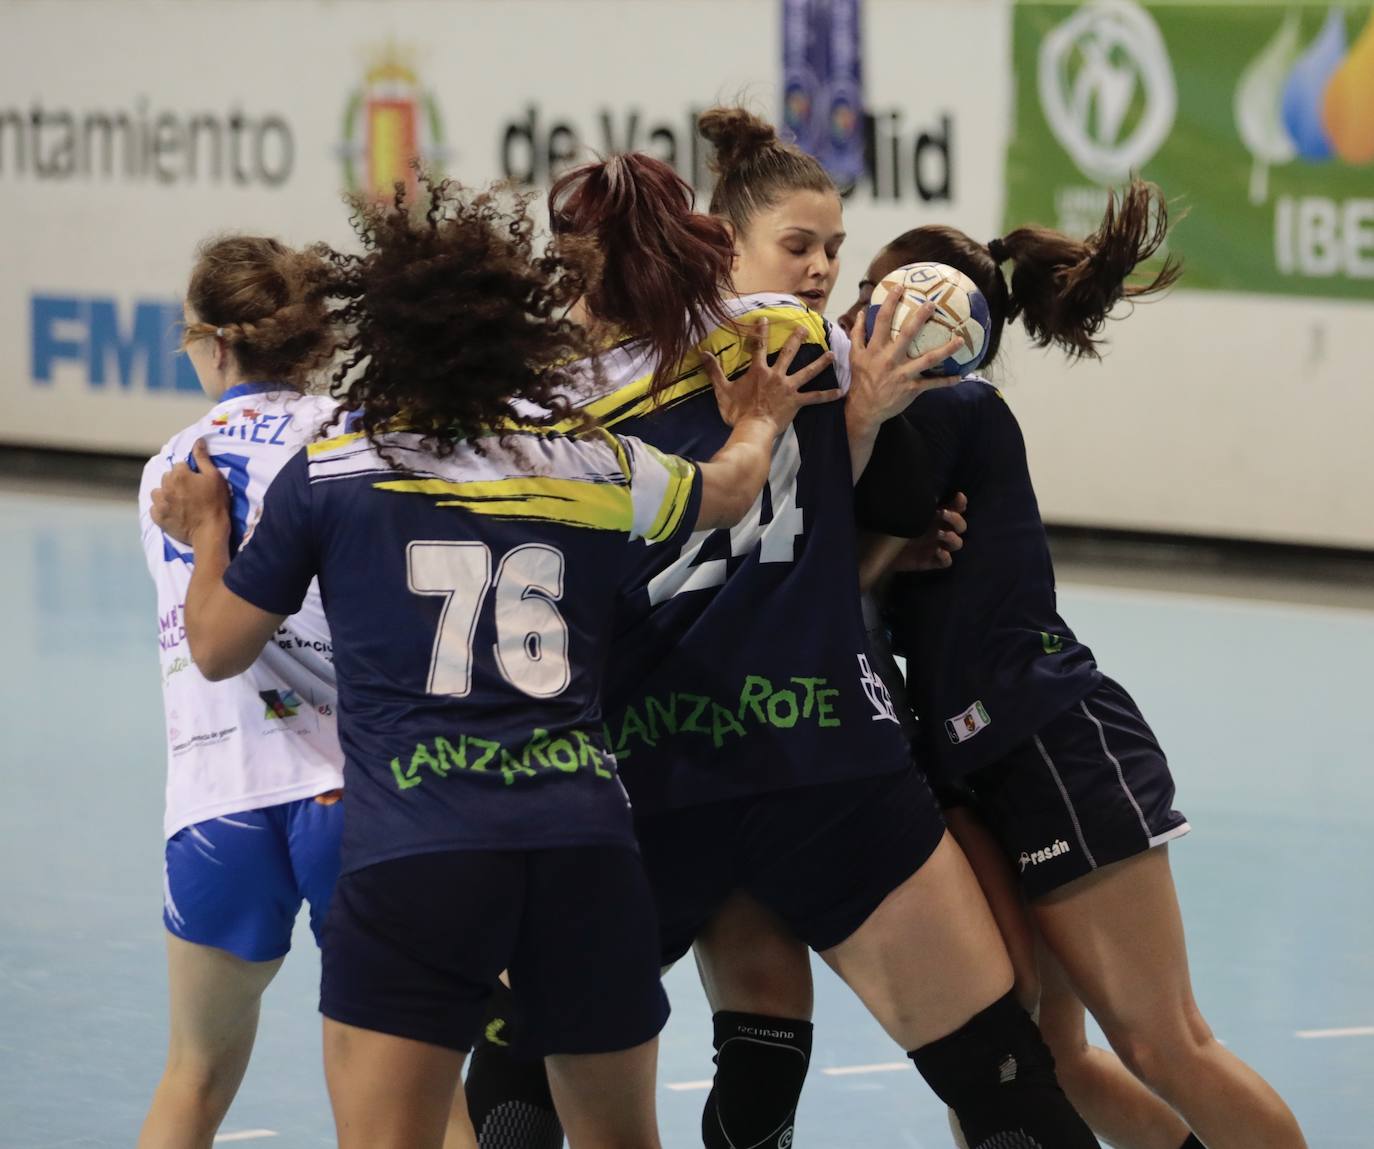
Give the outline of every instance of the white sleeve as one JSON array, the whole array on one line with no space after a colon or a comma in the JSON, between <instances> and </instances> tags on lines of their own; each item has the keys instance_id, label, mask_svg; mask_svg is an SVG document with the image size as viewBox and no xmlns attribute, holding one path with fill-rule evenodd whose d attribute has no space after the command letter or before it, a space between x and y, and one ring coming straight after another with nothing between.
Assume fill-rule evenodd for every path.
<instances>
[{"instance_id":1,"label":"white sleeve","mask_svg":"<svg viewBox=\"0 0 1374 1149\"><path fill-rule=\"evenodd\" d=\"M164 537L162 531L151 519L151 495L172 467L167 458L173 444L166 444L162 451L148 460L142 474L138 499L138 511L141 542L150 573L155 577L164 561Z\"/></svg>"},{"instance_id":2,"label":"white sleeve","mask_svg":"<svg viewBox=\"0 0 1374 1149\"><path fill-rule=\"evenodd\" d=\"M835 357L833 366L838 381L840 393L847 395L851 381L851 341L847 333L837 325L827 321L826 325L831 347Z\"/></svg>"},{"instance_id":3,"label":"white sleeve","mask_svg":"<svg viewBox=\"0 0 1374 1149\"><path fill-rule=\"evenodd\" d=\"M655 543L671 537L680 527L690 504L698 473L694 464L679 456L665 453L635 437L617 436L624 455L632 505L630 538L643 538L646 542Z\"/></svg>"}]
</instances>

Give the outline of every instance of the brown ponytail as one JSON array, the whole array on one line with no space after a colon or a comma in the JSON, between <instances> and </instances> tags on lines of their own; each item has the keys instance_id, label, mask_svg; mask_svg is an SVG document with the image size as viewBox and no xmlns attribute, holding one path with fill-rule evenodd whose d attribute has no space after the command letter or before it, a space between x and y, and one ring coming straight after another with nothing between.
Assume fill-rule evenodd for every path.
<instances>
[{"instance_id":1,"label":"brown ponytail","mask_svg":"<svg viewBox=\"0 0 1374 1149\"><path fill-rule=\"evenodd\" d=\"M702 113L698 120L698 132L713 146L714 154L710 167L717 177L710 204L711 213L728 219L739 234L747 231L755 215L777 203L785 193L802 190L836 193L835 184L816 159L793 144L780 140L773 126L742 107L714 107Z\"/></svg>"},{"instance_id":2,"label":"brown ponytail","mask_svg":"<svg viewBox=\"0 0 1374 1149\"><path fill-rule=\"evenodd\" d=\"M208 240L199 248L186 299L199 321L186 326L182 342L209 337L219 338L229 347L244 380L281 383L302 390L312 375L327 366L335 351L335 340L326 300L332 268L319 247L298 252L271 238L251 236L226 236Z\"/></svg>"},{"instance_id":3,"label":"brown ponytail","mask_svg":"<svg viewBox=\"0 0 1374 1149\"><path fill-rule=\"evenodd\" d=\"M1164 243L1168 230L1167 203L1157 186L1135 179L1120 195L1109 193L1106 211L1099 229L1081 242L1047 228L1031 226L1016 229L1002 238L1002 247L1014 266L1010 282L1010 314L1019 314L1025 330L1040 347L1056 344L1072 357L1099 357L1098 336L1115 305L1123 299L1136 299L1162 292L1177 281L1182 266L1170 255L1148 283L1131 285L1127 281L1137 266L1153 257Z\"/></svg>"},{"instance_id":4,"label":"brown ponytail","mask_svg":"<svg viewBox=\"0 0 1374 1149\"><path fill-rule=\"evenodd\" d=\"M670 381L678 364L710 327L730 323L722 297L731 290L732 240L721 220L693 211L693 190L668 164L641 153L626 153L570 170L555 183L549 193L550 223L557 237L585 237L594 242L603 262L600 272L587 294L587 308L598 319L650 343L656 364L653 388L655 394Z\"/></svg>"},{"instance_id":5,"label":"brown ponytail","mask_svg":"<svg viewBox=\"0 0 1374 1149\"><path fill-rule=\"evenodd\" d=\"M1148 284L1127 283L1135 268L1158 253L1168 233L1167 203L1157 186L1135 179L1120 195L1110 193L1103 222L1094 234L1081 241L1045 227L1024 226L985 246L950 226L925 226L902 234L885 249L895 266L927 261L944 263L966 273L988 300L991 324L988 349L981 366L990 366L998 351L1005 323L1018 317L1037 346L1057 345L1073 358L1099 357L1099 335L1114 306L1123 299L1137 299L1162 292L1178 280L1182 266L1170 255ZM1009 259L1015 265L1008 281L1000 265Z\"/></svg>"}]
</instances>

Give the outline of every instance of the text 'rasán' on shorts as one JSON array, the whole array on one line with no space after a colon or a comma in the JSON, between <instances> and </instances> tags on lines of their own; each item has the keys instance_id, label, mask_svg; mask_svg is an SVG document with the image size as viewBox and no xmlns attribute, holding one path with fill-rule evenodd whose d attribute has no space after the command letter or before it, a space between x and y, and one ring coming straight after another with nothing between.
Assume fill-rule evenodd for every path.
<instances>
[{"instance_id":1,"label":"text 'ras\u00e1n' on shorts","mask_svg":"<svg viewBox=\"0 0 1374 1149\"><path fill-rule=\"evenodd\" d=\"M1029 898L1041 897L1111 863L1122 861L1186 834L1190 828L1184 815L1172 807L1176 788L1163 751L1132 698L1116 683L1106 678L1083 699L1056 717L998 761L969 774L962 784L972 796L972 806L998 839Z\"/></svg>"}]
</instances>

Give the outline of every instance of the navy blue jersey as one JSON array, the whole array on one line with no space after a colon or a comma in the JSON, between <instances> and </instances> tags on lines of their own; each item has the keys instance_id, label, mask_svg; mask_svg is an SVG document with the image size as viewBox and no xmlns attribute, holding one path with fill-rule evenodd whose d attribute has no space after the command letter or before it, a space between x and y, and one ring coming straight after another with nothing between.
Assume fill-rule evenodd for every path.
<instances>
[{"instance_id":1,"label":"navy blue jersey","mask_svg":"<svg viewBox=\"0 0 1374 1149\"><path fill-rule=\"evenodd\" d=\"M1083 697L1102 679L1089 648L1079 643L1057 611L1054 573L1048 543L1029 473L1022 430L1000 393L988 382L970 376L955 386L923 393L903 416L924 438L941 498L963 490L969 501L966 543L948 570L895 578L886 601L895 640L907 659L909 696L921 722L928 759L924 764L933 775L953 778L994 761Z\"/></svg>"},{"instance_id":2,"label":"navy blue jersey","mask_svg":"<svg viewBox=\"0 0 1374 1149\"><path fill-rule=\"evenodd\" d=\"M701 478L694 466L636 441L600 432L581 438L523 432L484 440L481 455L465 443L444 459L421 449L417 435L392 433L381 439L385 454L359 434L311 445L283 468L267 494L261 521L224 576L231 591L271 613L292 614L316 574L334 642L347 808L342 860L345 872L389 858L449 849L515 849L633 842L627 800L602 737L601 689L616 594L637 554L660 542L675 550L696 520Z\"/></svg>"},{"instance_id":3,"label":"navy blue jersey","mask_svg":"<svg viewBox=\"0 0 1374 1149\"><path fill-rule=\"evenodd\" d=\"M857 585L852 478L842 402L804 408L776 444L767 485L749 514L732 530L697 532L677 547L641 551L633 583L623 598L608 677L606 738L615 750L637 811L641 814L798 786L868 776L906 767L910 756L887 690L869 665ZM652 366L642 345L629 344L601 357L599 391L578 397L607 424L676 454L708 459L729 436L696 351L680 364L674 382L656 402L648 397ZM770 353L776 353L797 324L809 334L796 363L808 362L836 341L837 366L814 381L813 387L841 387L848 381L847 342L800 302L787 296L751 296L732 301L731 312L741 324L770 320ZM699 346L718 357L728 376L747 371L749 359L737 330L720 327Z\"/></svg>"}]
</instances>

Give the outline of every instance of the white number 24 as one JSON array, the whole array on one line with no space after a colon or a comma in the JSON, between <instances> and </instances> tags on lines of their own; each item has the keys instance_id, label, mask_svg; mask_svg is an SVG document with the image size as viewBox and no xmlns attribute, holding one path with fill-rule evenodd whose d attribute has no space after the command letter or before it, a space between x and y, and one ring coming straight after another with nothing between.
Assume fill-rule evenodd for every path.
<instances>
[{"instance_id":1,"label":"white number 24","mask_svg":"<svg viewBox=\"0 0 1374 1149\"><path fill-rule=\"evenodd\" d=\"M517 545L502 558L493 581L491 549L482 542L412 541L407 546L407 585L412 593L445 598L433 645L427 684L428 693L465 698L472 687L473 645L483 605L494 582L496 641L493 650L499 671L507 681L529 696L548 699L567 689L571 679L568 651L569 629L556 604L563 594L564 555L556 548L540 544Z\"/></svg>"},{"instance_id":2,"label":"white number 24","mask_svg":"<svg viewBox=\"0 0 1374 1149\"><path fill-rule=\"evenodd\" d=\"M757 545L760 549L760 561L768 563L793 562L796 538L804 531L803 509L797 504L797 482L801 463L800 448L795 428L790 425L774 448L767 482L773 514L768 523L762 524L763 499L762 492L745 516L729 533L731 555L737 557L747 554ZM685 592L723 585L728 574L728 559L716 559L698 563L697 559L707 540L717 532L707 530L693 533L674 562L650 580L648 588L651 603L657 605Z\"/></svg>"}]
</instances>

